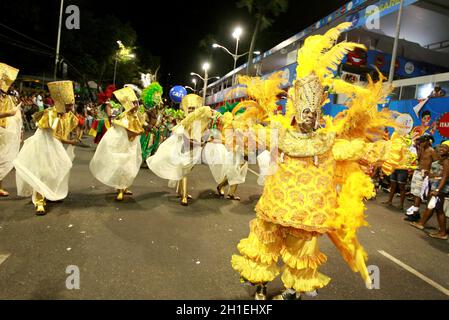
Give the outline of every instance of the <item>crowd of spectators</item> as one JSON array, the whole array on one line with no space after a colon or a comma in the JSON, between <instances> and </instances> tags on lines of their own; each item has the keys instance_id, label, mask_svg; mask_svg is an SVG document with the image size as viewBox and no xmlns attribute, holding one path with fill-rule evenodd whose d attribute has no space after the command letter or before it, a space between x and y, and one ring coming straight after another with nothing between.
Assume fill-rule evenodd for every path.
<instances>
[{"instance_id":1,"label":"crowd of spectators","mask_svg":"<svg viewBox=\"0 0 449 320\"><path fill-rule=\"evenodd\" d=\"M417 160L416 170L404 168L395 170L392 175L388 176L383 175L381 170L375 171L373 175L377 192L385 191L389 194L387 200L383 203L389 206L393 206L393 201L396 196L399 198L399 210L404 211L405 202L407 199L414 204L406 210L404 220L410 223L412 226L421 230L426 230L430 219L435 213L437 217L438 227L438 232L428 232L429 236L436 239L447 240L449 231L446 226L449 215L449 141L444 142L440 145L434 147L435 142L434 137L428 134L427 133L415 140L413 145L410 149L414 152Z\"/></svg>"}]
</instances>

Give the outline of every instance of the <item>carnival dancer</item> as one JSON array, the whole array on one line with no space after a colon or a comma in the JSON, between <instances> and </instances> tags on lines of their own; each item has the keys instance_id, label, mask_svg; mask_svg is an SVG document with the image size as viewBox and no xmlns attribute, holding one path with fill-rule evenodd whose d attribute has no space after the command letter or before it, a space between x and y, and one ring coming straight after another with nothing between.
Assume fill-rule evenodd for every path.
<instances>
[{"instance_id":1,"label":"carnival dancer","mask_svg":"<svg viewBox=\"0 0 449 320\"><path fill-rule=\"evenodd\" d=\"M79 141L71 138L71 133L75 131L78 125L78 120L73 111L75 99L72 81L49 82L48 87L52 98L55 102L55 106L36 114L34 118L38 128L36 132L31 138L27 139L14 164L16 171L16 179L19 196L27 197L32 196L32 200L35 206L37 215L46 215L46 200L57 201L65 199L68 193L68 184L70 172L75 155L74 147ZM66 150L63 144L69 145Z\"/></svg>"},{"instance_id":2,"label":"carnival dancer","mask_svg":"<svg viewBox=\"0 0 449 320\"><path fill-rule=\"evenodd\" d=\"M139 106L138 99L134 91L130 88L125 88L114 92L114 95L124 108L125 112L118 116L113 122L112 128L107 132L98 146L95 154L90 164L90 170L94 177L101 182L106 185L116 189L118 193L116 200L123 201L125 195L132 195L132 192L128 189L134 181L140 169L142 158L140 142L140 135L144 132L143 125L143 119L138 112Z\"/></svg>"},{"instance_id":3,"label":"carnival dancer","mask_svg":"<svg viewBox=\"0 0 449 320\"><path fill-rule=\"evenodd\" d=\"M205 142L204 133L211 128L213 117L215 113L210 107L204 106L203 100L199 95L191 94L184 97L182 101L181 106L187 116L180 124L173 129L173 135L160 145L159 149L153 157L148 158L147 163L150 170L161 178L173 182L177 182L177 190L178 194L181 199L181 205L188 206L189 201L192 197L188 194L188 176L195 165L201 162L202 149Z\"/></svg>"},{"instance_id":4,"label":"carnival dancer","mask_svg":"<svg viewBox=\"0 0 449 320\"><path fill-rule=\"evenodd\" d=\"M95 120L93 122L89 133L94 139L94 144L99 144L101 140L111 126L111 122L115 114L119 108L113 108L117 106L112 102L113 93L116 89L115 85L109 85L104 92L98 94L98 101L100 104L97 108L95 116Z\"/></svg>"},{"instance_id":5,"label":"carnival dancer","mask_svg":"<svg viewBox=\"0 0 449 320\"><path fill-rule=\"evenodd\" d=\"M142 91L141 99L143 100L145 119L145 127L144 125L145 132L141 136L142 157L144 162L150 156L154 155L158 148L161 142L163 129L162 124L162 115L160 111L160 106L162 103L162 99L163 89L159 83L154 82Z\"/></svg>"},{"instance_id":6,"label":"carnival dancer","mask_svg":"<svg viewBox=\"0 0 449 320\"><path fill-rule=\"evenodd\" d=\"M9 89L17 77L19 70L12 67L4 63L0 63L0 197L6 197L10 195L2 186L2 182L13 168L13 161L17 156L20 149L22 130L22 116L21 109L16 97L8 93Z\"/></svg>"},{"instance_id":7,"label":"carnival dancer","mask_svg":"<svg viewBox=\"0 0 449 320\"><path fill-rule=\"evenodd\" d=\"M248 170L248 163L246 159L248 155L246 154L242 143L237 143L239 142L233 134L227 135L226 131L233 128L225 120L233 117L232 113L236 104L226 109L218 110L222 116L217 115L216 124L212 129L212 134L217 134L205 147L203 160L208 164L215 181L218 185L217 192L220 197L227 197L228 200L240 201L241 199L237 194L237 189L239 185L245 183ZM243 113L235 112L237 117ZM226 196L226 190L228 186L228 191Z\"/></svg>"},{"instance_id":8,"label":"carnival dancer","mask_svg":"<svg viewBox=\"0 0 449 320\"><path fill-rule=\"evenodd\" d=\"M364 46L346 42L335 44L342 31L350 27L352 23L345 23L329 31L323 36L319 35L308 38L298 54L297 79L290 91L286 115L273 115L276 105L272 103L251 105L246 113L257 115L255 123L266 122L270 127L250 124L248 129L259 143L265 143L268 150L274 150L276 168L266 179L263 194L256 207L257 218L251 222L250 237L241 241L238 247L240 254L232 257L232 266L240 275L242 280L256 286L256 299L266 299L266 285L277 277L281 271L277 261L281 256L285 266L281 280L287 290L275 298L281 300L295 299L302 293L312 292L324 287L330 282L330 278L318 272L318 268L326 262L326 256L319 251L318 240L323 234L329 236L353 271L360 272L368 287L372 284L366 266L367 255L356 238L357 229L366 225L364 218L365 207L363 201L376 195L370 178L361 168L360 161L371 163L387 160L390 153L387 140L369 144L367 137L368 133L387 126L394 126L394 119L388 111L378 111L378 104L386 95L382 82L374 83L370 80L368 87L359 87L334 78L334 73L345 55L355 48ZM320 128L321 108L327 99L324 87L331 87L333 92L346 94L351 100L342 116L334 121L327 117L325 128ZM268 140L259 139L265 134Z\"/></svg>"}]
</instances>

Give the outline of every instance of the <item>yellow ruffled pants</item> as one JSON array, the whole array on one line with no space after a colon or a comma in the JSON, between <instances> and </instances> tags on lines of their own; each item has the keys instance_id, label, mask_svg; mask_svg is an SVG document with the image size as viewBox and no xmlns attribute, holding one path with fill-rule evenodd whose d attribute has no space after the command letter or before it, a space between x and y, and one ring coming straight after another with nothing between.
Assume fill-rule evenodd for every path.
<instances>
[{"instance_id":1,"label":"yellow ruffled pants","mask_svg":"<svg viewBox=\"0 0 449 320\"><path fill-rule=\"evenodd\" d=\"M249 237L241 241L237 247L241 255L234 255L232 258L232 267L245 279L254 284L259 284L271 282L282 272L281 279L287 289L293 289L298 292L310 292L324 287L332 280L318 272L318 267L325 263L327 259L325 255L319 251L318 240L319 234L292 228L288 228L258 219L251 221L251 231ZM282 269L277 265L280 256L285 264Z\"/></svg>"}]
</instances>

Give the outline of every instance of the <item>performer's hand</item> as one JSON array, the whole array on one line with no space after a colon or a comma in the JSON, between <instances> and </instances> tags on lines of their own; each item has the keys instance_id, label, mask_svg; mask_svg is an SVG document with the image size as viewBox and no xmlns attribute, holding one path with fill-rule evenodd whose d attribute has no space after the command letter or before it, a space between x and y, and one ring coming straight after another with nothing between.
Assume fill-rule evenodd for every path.
<instances>
[{"instance_id":1,"label":"performer's hand","mask_svg":"<svg viewBox=\"0 0 449 320\"><path fill-rule=\"evenodd\" d=\"M64 144L66 144L76 146L79 141L80 140L69 140L61 139L60 141Z\"/></svg>"},{"instance_id":2,"label":"performer's hand","mask_svg":"<svg viewBox=\"0 0 449 320\"><path fill-rule=\"evenodd\" d=\"M15 108L10 111L6 113L6 117L10 117L15 116L18 111L18 108Z\"/></svg>"},{"instance_id":3,"label":"performer's hand","mask_svg":"<svg viewBox=\"0 0 449 320\"><path fill-rule=\"evenodd\" d=\"M360 165L365 167L369 166L369 162L365 159L360 159L358 162Z\"/></svg>"}]
</instances>

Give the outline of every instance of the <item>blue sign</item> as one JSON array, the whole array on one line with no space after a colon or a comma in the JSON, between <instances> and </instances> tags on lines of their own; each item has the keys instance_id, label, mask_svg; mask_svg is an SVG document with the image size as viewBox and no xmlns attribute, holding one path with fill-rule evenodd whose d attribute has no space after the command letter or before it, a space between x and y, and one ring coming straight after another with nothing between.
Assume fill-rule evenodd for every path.
<instances>
[{"instance_id":1,"label":"blue sign","mask_svg":"<svg viewBox=\"0 0 449 320\"><path fill-rule=\"evenodd\" d=\"M177 104L181 103L183 98L187 95L187 90L182 86L176 86L172 88L169 93L170 98L173 102Z\"/></svg>"}]
</instances>

